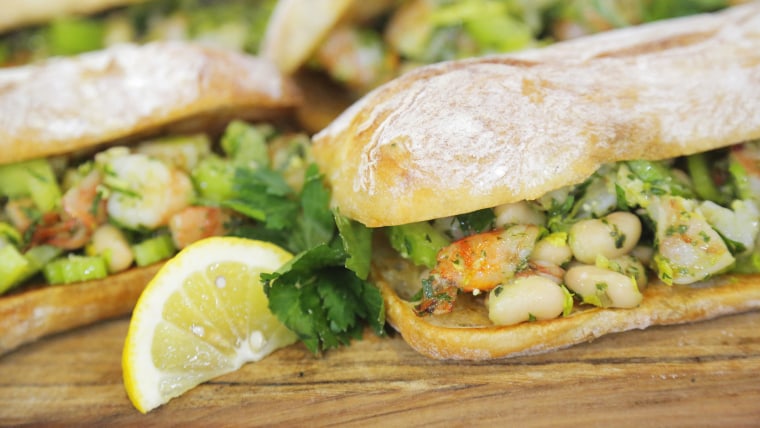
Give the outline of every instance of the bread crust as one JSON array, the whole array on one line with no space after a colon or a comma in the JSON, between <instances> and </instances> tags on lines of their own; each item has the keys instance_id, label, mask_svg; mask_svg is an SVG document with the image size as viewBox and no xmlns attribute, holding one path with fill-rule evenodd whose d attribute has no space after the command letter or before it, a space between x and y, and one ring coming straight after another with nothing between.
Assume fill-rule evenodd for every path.
<instances>
[{"instance_id":1,"label":"bread crust","mask_svg":"<svg viewBox=\"0 0 760 428\"><path fill-rule=\"evenodd\" d=\"M760 1L721 12L673 20L594 36L536 51L441 63L414 70L368 94L314 137L314 155L333 190L333 202L343 214L372 227L408 223L464 213L515 201L535 199L552 190L583 181L604 163L632 159L660 159L700 152L760 137Z\"/></svg>"},{"instance_id":2,"label":"bread crust","mask_svg":"<svg viewBox=\"0 0 760 428\"><path fill-rule=\"evenodd\" d=\"M0 16L0 32L35 24L42 24L59 17L90 14L102 11L111 8L141 2L146 0L3 0L2 7L3 12Z\"/></svg>"},{"instance_id":3,"label":"bread crust","mask_svg":"<svg viewBox=\"0 0 760 428\"><path fill-rule=\"evenodd\" d=\"M205 129L216 123L223 123L233 117L255 120L281 116L300 101L300 94L294 83L280 74L274 65L265 60L235 52L196 44L173 42L157 42L141 46L128 44L69 58L52 59L42 64L0 70L0 164L73 152L109 142L161 132L172 127L180 131Z\"/></svg>"},{"instance_id":4,"label":"bread crust","mask_svg":"<svg viewBox=\"0 0 760 428\"><path fill-rule=\"evenodd\" d=\"M65 285L47 285L0 297L0 356L20 346L34 341L42 337L107 319L127 315L131 312L142 291L164 263L158 263L150 266L132 269L103 279Z\"/></svg>"}]
</instances>

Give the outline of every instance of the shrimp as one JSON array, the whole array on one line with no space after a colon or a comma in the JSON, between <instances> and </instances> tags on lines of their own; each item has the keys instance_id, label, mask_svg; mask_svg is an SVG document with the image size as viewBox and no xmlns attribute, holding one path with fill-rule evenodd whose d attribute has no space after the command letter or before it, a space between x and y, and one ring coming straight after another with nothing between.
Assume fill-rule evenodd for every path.
<instances>
[{"instance_id":1,"label":"shrimp","mask_svg":"<svg viewBox=\"0 0 760 428\"><path fill-rule=\"evenodd\" d=\"M518 224L503 230L496 230L468 236L441 249L438 254L436 266L431 270L429 278L423 281L423 299L416 309L418 313L441 314L451 312L454 302L459 291L478 293L490 290L512 278L519 272L530 268L528 260L539 234L539 226Z\"/></svg>"},{"instance_id":2,"label":"shrimp","mask_svg":"<svg viewBox=\"0 0 760 428\"><path fill-rule=\"evenodd\" d=\"M723 271L731 266L735 260L720 235L711 227L692 201L672 196L657 198L647 209L657 226L655 237L657 244L657 252L654 257L658 274L665 283L687 284L702 280L709 276Z\"/></svg>"},{"instance_id":3,"label":"shrimp","mask_svg":"<svg viewBox=\"0 0 760 428\"><path fill-rule=\"evenodd\" d=\"M32 226L35 220L35 215L36 209L34 201L28 197L23 197L9 200L4 207L5 214L12 225L19 231L23 233Z\"/></svg>"},{"instance_id":4,"label":"shrimp","mask_svg":"<svg viewBox=\"0 0 760 428\"><path fill-rule=\"evenodd\" d=\"M106 221L106 200L99 196L99 188L104 180L99 170L93 170L78 183L67 191L62 198L62 213L45 213L34 231L32 238L32 244L47 244L70 250L82 248L88 243L95 229Z\"/></svg>"},{"instance_id":5,"label":"shrimp","mask_svg":"<svg viewBox=\"0 0 760 428\"><path fill-rule=\"evenodd\" d=\"M107 203L107 211L109 216L123 226L133 229L154 229L168 224L171 216L189 206L194 194L192 183L188 175L179 169L143 154L130 154L110 159L105 167L109 179L106 183L112 191Z\"/></svg>"},{"instance_id":6,"label":"shrimp","mask_svg":"<svg viewBox=\"0 0 760 428\"><path fill-rule=\"evenodd\" d=\"M196 206L192 206L184 209L173 215L169 221L169 229L174 243L177 248L181 249L196 241L207 237L223 235L226 231L225 225L229 217L220 207Z\"/></svg>"}]
</instances>

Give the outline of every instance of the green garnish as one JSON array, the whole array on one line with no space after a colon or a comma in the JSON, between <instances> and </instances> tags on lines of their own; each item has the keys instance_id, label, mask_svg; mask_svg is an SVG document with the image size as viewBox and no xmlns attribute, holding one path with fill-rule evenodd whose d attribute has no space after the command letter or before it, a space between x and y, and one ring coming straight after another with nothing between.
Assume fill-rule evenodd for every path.
<instances>
[{"instance_id":1,"label":"green garnish","mask_svg":"<svg viewBox=\"0 0 760 428\"><path fill-rule=\"evenodd\" d=\"M222 204L256 220L256 224L238 228L232 233L239 236L268 240L284 247L297 256L275 273L261 275L271 312L301 339L309 350L315 353L349 344L351 340L361 337L364 326L369 325L377 335L384 335L385 313L382 297L378 289L366 280L369 272L372 234L371 230L332 211L329 205L330 195L316 166L312 164L307 168L302 189L297 192L288 187L280 173L262 165L257 168L238 168L234 177L235 199Z\"/></svg>"}]
</instances>

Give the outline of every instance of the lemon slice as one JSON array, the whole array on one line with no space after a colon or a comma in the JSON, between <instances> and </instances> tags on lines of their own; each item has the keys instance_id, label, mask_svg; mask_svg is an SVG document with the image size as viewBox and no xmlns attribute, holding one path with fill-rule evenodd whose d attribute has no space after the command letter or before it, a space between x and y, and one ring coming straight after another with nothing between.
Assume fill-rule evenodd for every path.
<instances>
[{"instance_id":1,"label":"lemon slice","mask_svg":"<svg viewBox=\"0 0 760 428\"><path fill-rule=\"evenodd\" d=\"M138 410L145 413L161 405L203 382L238 369L245 363L259 360L279 348L296 342L296 335L285 327L268 309L268 301L259 278L260 273L275 271L292 257L288 252L271 243L232 237L217 237L201 240L187 247L165 264L144 290L134 309L122 356L124 384L129 398Z\"/></svg>"}]
</instances>

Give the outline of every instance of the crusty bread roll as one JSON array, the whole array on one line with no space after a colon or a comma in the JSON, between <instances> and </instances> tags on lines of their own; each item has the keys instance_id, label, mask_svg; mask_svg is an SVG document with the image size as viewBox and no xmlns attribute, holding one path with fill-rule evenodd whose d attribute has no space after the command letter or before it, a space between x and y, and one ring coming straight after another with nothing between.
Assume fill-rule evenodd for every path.
<instances>
[{"instance_id":1,"label":"crusty bread roll","mask_svg":"<svg viewBox=\"0 0 760 428\"><path fill-rule=\"evenodd\" d=\"M29 25L45 23L58 17L96 13L114 7L140 2L146 0L1 0L0 5L0 32Z\"/></svg>"},{"instance_id":2,"label":"crusty bread roll","mask_svg":"<svg viewBox=\"0 0 760 428\"><path fill-rule=\"evenodd\" d=\"M43 64L0 70L0 164L70 152L103 143L156 132L170 126L186 131L206 128L215 122L225 122L231 117L262 119L280 115L300 101L300 94L293 82L285 77L268 61L234 52L200 45L175 42L157 42L147 45L122 45L70 58L51 59Z\"/></svg>"},{"instance_id":3,"label":"crusty bread roll","mask_svg":"<svg viewBox=\"0 0 760 428\"><path fill-rule=\"evenodd\" d=\"M534 199L554 189L583 181L604 163L630 159L660 159L698 152L760 137L760 1L713 14L684 18L588 37L544 50L442 63L416 69L366 95L315 137L314 155L332 186L334 201L342 213L371 227L401 224L458 214L514 201Z\"/></svg>"},{"instance_id":4,"label":"crusty bread roll","mask_svg":"<svg viewBox=\"0 0 760 428\"><path fill-rule=\"evenodd\" d=\"M465 213L506 203L534 199L561 187L582 182L603 164L622 160L671 158L760 138L760 1L717 13L673 20L598 35L528 52L443 63L417 69L371 92L314 137L314 154L332 187L334 204L342 213L372 227L402 224ZM483 299L465 293L458 297L453 313L423 317L416 315L409 299L419 290L420 270L380 244L374 252L372 277L383 293L389 323L418 351L430 357L446 359L485 359L548 352L612 333L658 325L691 322L760 308L760 275L731 275L692 285L667 286L657 281L645 289L643 303L635 309L576 308L569 317L497 327L490 322Z\"/></svg>"},{"instance_id":5,"label":"crusty bread roll","mask_svg":"<svg viewBox=\"0 0 760 428\"><path fill-rule=\"evenodd\" d=\"M124 45L75 57L50 60L39 65L0 70L0 164L94 148L102 143L127 140L164 130L195 131L223 125L232 118L265 119L281 116L300 102L300 93L290 79L281 75L274 65L264 60L229 51L175 42L163 42L142 46ZM98 320L125 315L131 311L142 290L159 267L137 268L100 280L68 285L35 287L0 296L0 355L43 336L91 323Z\"/></svg>"}]
</instances>

